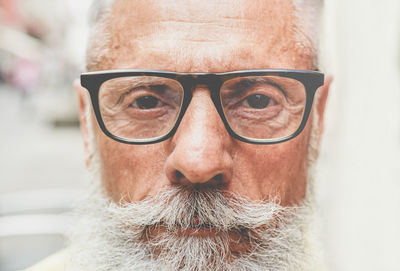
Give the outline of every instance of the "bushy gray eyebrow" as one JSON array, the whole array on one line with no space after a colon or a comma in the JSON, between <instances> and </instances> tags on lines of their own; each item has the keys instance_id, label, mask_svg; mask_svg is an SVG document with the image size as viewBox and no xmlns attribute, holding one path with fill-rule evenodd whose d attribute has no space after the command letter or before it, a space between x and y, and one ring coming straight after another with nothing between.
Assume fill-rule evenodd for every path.
<instances>
[{"instance_id":1,"label":"bushy gray eyebrow","mask_svg":"<svg viewBox=\"0 0 400 271\"><path fill-rule=\"evenodd\" d=\"M168 86L165 84L141 84L143 85L138 84L137 86L129 88L129 89L120 96L116 104L116 105L122 103L125 97L131 93L132 92L143 87L147 87L151 90L152 90L158 93L160 92L164 92L167 88Z\"/></svg>"},{"instance_id":2,"label":"bushy gray eyebrow","mask_svg":"<svg viewBox=\"0 0 400 271\"><path fill-rule=\"evenodd\" d=\"M266 84L271 85L281 91L285 96L286 97L287 95L285 90L278 84L269 78L243 78L243 79L229 87L232 89L232 90L240 94L247 90L250 87L254 86L258 84Z\"/></svg>"}]
</instances>

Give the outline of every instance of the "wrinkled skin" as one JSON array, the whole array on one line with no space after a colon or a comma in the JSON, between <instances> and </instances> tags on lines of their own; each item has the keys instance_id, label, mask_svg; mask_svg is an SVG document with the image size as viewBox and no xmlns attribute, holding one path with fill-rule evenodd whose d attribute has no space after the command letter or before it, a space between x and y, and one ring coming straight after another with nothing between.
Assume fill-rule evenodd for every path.
<instances>
[{"instance_id":1,"label":"wrinkled skin","mask_svg":"<svg viewBox=\"0 0 400 271\"><path fill-rule=\"evenodd\" d=\"M97 70L130 68L165 70L180 72L222 72L238 70L270 68L313 69L310 51L298 44L293 33L293 8L291 1L275 0L253 1L200 1L186 0L174 1L168 0L138 1L115 1L109 27L112 37L107 54L97 56L100 62L90 69ZM117 202L123 197L127 200L135 202L156 194L164 187L209 184L253 200L268 199L270 195L280 197L282 205L298 205L304 199L306 191L308 145L310 141L312 114L303 132L296 138L284 143L269 145L255 145L241 142L231 137L226 130L211 100L209 91L205 85L199 85L193 91L193 99L175 135L166 141L150 145L131 145L119 143L104 135L93 117L94 133L102 163L102 182L108 194ZM325 102L330 82L318 90L320 100L317 107L312 108L320 115L317 132L321 133ZM89 140L84 112L86 91L79 87L82 127L86 147ZM90 154L86 162L90 165Z\"/></svg>"}]
</instances>

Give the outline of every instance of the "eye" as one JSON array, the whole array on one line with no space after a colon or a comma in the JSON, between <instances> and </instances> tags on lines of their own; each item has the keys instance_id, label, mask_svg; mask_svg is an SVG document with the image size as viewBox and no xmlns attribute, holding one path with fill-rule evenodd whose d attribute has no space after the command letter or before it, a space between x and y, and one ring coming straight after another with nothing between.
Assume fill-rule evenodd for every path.
<instances>
[{"instance_id":1,"label":"eye","mask_svg":"<svg viewBox=\"0 0 400 271\"><path fill-rule=\"evenodd\" d=\"M270 103L270 97L260 94L255 94L247 97L243 102L245 106L248 106L257 109L262 109L267 107Z\"/></svg>"},{"instance_id":2,"label":"eye","mask_svg":"<svg viewBox=\"0 0 400 271\"><path fill-rule=\"evenodd\" d=\"M156 107L158 107L162 105L162 102L157 98L153 96L144 96L137 98L131 105L131 106L136 107L140 109L146 109L144 110L152 109Z\"/></svg>"}]
</instances>

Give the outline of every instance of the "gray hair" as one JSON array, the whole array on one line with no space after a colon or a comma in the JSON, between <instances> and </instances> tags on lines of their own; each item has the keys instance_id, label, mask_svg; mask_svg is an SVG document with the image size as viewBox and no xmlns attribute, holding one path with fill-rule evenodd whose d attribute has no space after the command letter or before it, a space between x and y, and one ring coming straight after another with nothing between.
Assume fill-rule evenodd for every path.
<instances>
[{"instance_id":1,"label":"gray hair","mask_svg":"<svg viewBox=\"0 0 400 271\"><path fill-rule=\"evenodd\" d=\"M98 22L102 16L110 10L111 4L115 1L113 0L93 0L89 12L89 22L91 26L92 26Z\"/></svg>"},{"instance_id":2,"label":"gray hair","mask_svg":"<svg viewBox=\"0 0 400 271\"><path fill-rule=\"evenodd\" d=\"M90 71L99 64L100 64L105 55L107 55L109 49L109 45L111 41L111 32L109 29L108 18L110 13L112 2L113 4L114 0L93 0L93 1L89 10L89 23L90 31L86 53L86 69Z\"/></svg>"},{"instance_id":3,"label":"gray hair","mask_svg":"<svg viewBox=\"0 0 400 271\"><path fill-rule=\"evenodd\" d=\"M313 66L318 68L319 40L319 36L320 34L323 0L293 0L293 4L295 8L295 14L297 22L296 26L294 30L295 36L298 42L298 47L313 58ZM111 40L108 22L108 18L112 3L116 0L93 0L89 13L90 31L90 35L87 48L86 67L89 71L98 65L107 54L108 46Z\"/></svg>"},{"instance_id":4,"label":"gray hair","mask_svg":"<svg viewBox=\"0 0 400 271\"><path fill-rule=\"evenodd\" d=\"M321 29L321 21L323 5L323 0L292 0L295 8L295 14L297 22L295 29L295 34L296 38L302 47L311 49L310 55L314 58L313 63L315 68L318 67L318 56L320 47L319 40Z\"/></svg>"}]
</instances>

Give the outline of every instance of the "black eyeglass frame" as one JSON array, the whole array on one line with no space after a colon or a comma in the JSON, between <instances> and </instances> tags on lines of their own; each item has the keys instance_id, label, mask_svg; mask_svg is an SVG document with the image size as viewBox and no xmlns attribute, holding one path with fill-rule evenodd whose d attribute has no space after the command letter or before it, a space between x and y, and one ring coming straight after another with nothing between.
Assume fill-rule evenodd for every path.
<instances>
[{"instance_id":1,"label":"black eyeglass frame","mask_svg":"<svg viewBox=\"0 0 400 271\"><path fill-rule=\"evenodd\" d=\"M173 136L178 128L191 101L192 97L192 91L195 86L202 84L206 84L210 91L213 103L230 136L246 143L259 144L274 144L284 142L294 138L301 133L306 125L312 106L313 101L316 90L324 84L324 74L318 71L285 69L259 69L255 70L244 70L220 73L178 73L169 71L153 70L112 70L98 71L82 73L80 77L81 85L88 90L97 121L102 131L109 137L119 142L129 144L154 144L165 140ZM247 77L250 76L279 76L294 79L302 83L305 88L306 94L306 102L302 120L299 127L295 132L288 136L276 139L257 139L244 137L237 134L232 130L224 114L221 102L220 93L221 86L228 80L240 77ZM114 135L108 131L101 117L99 102L99 91L102 84L106 81L120 77L127 77L130 76L155 76L177 80L182 85L184 92L181 110L174 126L167 134L158 137L147 139L135 139L129 140Z\"/></svg>"}]
</instances>

